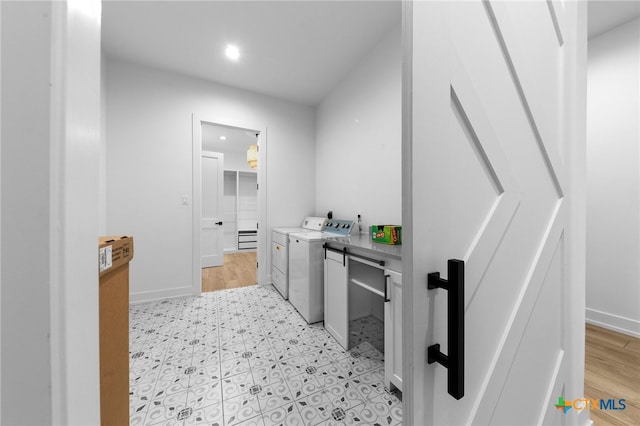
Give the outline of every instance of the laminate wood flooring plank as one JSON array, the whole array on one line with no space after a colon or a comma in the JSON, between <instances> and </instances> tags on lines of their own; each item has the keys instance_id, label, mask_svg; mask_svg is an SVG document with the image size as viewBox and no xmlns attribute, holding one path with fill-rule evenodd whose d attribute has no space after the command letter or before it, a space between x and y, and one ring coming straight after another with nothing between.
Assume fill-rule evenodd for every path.
<instances>
[{"instance_id":1,"label":"laminate wood flooring plank","mask_svg":"<svg viewBox=\"0 0 640 426\"><path fill-rule=\"evenodd\" d=\"M238 280L227 280L226 282L225 280L225 285L224 289L230 289L237 288L241 287Z\"/></svg>"},{"instance_id":2,"label":"laminate wood flooring plank","mask_svg":"<svg viewBox=\"0 0 640 426\"><path fill-rule=\"evenodd\" d=\"M614 416L612 416L605 411L594 410L590 412L590 417L593 422L594 426L630 426L634 424L625 423L625 421Z\"/></svg>"},{"instance_id":3,"label":"laminate wood flooring plank","mask_svg":"<svg viewBox=\"0 0 640 426\"><path fill-rule=\"evenodd\" d=\"M585 359L586 367L594 371L611 376L619 377L625 380L637 379L640 380L640 366L633 364L638 361L633 357L623 357L624 361L619 358L615 358L616 354L608 353L604 350L590 349L585 351Z\"/></svg>"},{"instance_id":4,"label":"laminate wood flooring plank","mask_svg":"<svg viewBox=\"0 0 640 426\"><path fill-rule=\"evenodd\" d=\"M600 342L609 345L613 346L624 347L628 342L630 338L629 336L609 330L590 324L586 324L587 337L595 342Z\"/></svg>"},{"instance_id":5,"label":"laminate wood flooring plank","mask_svg":"<svg viewBox=\"0 0 640 426\"><path fill-rule=\"evenodd\" d=\"M255 271L252 271L244 269L236 269L236 274L238 278L239 283L240 283L244 286L254 284L256 283L255 274L256 276Z\"/></svg>"},{"instance_id":6,"label":"laminate wood flooring plank","mask_svg":"<svg viewBox=\"0 0 640 426\"><path fill-rule=\"evenodd\" d=\"M223 274L222 267L213 267L209 268L202 268L202 291L205 292L214 291L224 289L224 278Z\"/></svg>"},{"instance_id":7,"label":"laminate wood flooring plank","mask_svg":"<svg viewBox=\"0 0 640 426\"><path fill-rule=\"evenodd\" d=\"M636 338L631 338L631 340L625 345L625 349L626 349L640 355L640 339Z\"/></svg>"},{"instance_id":8,"label":"laminate wood flooring plank","mask_svg":"<svg viewBox=\"0 0 640 426\"><path fill-rule=\"evenodd\" d=\"M210 291L208 287L209 287L209 273L208 269L210 268L203 268L202 271L202 284L201 282L203 292Z\"/></svg>"},{"instance_id":9,"label":"laminate wood flooring plank","mask_svg":"<svg viewBox=\"0 0 640 426\"><path fill-rule=\"evenodd\" d=\"M640 354L634 352L618 346L609 346L586 339L585 356L587 357L591 357L594 362L600 362L612 366L616 366L625 371L640 371Z\"/></svg>"},{"instance_id":10,"label":"laminate wood flooring plank","mask_svg":"<svg viewBox=\"0 0 640 426\"><path fill-rule=\"evenodd\" d=\"M230 253L224 254L223 262L223 266L203 269L202 280L202 290L203 292L242 287L253 285L257 284L256 252L241 252L239 253Z\"/></svg>"},{"instance_id":11,"label":"laminate wood flooring plank","mask_svg":"<svg viewBox=\"0 0 640 426\"><path fill-rule=\"evenodd\" d=\"M640 354L638 350L640 339L588 324L586 328L585 349L585 397L591 399L612 399L616 401L625 398L626 410L594 410L589 413L595 426L622 425L640 425Z\"/></svg>"},{"instance_id":12,"label":"laminate wood flooring plank","mask_svg":"<svg viewBox=\"0 0 640 426\"><path fill-rule=\"evenodd\" d=\"M601 371L594 371L593 366L587 366L585 373L585 383L592 383L593 388L599 391L600 395L596 398L609 399L624 399L631 402L638 401L639 397L637 389L638 386L637 381L632 383L632 380L625 380L625 377L613 377Z\"/></svg>"},{"instance_id":13,"label":"laminate wood flooring plank","mask_svg":"<svg viewBox=\"0 0 640 426\"><path fill-rule=\"evenodd\" d=\"M236 269L233 264L230 263L223 266L222 265L222 269L224 276L225 283L228 283L233 281L237 281L237 276ZM234 288L232 287L224 286L227 288Z\"/></svg>"}]
</instances>

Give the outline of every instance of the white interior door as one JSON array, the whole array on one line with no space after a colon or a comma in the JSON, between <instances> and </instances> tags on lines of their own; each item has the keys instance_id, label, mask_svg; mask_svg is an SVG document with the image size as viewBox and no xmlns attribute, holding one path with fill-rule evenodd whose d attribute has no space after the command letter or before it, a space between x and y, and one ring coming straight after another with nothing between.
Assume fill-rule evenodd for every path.
<instances>
[{"instance_id":1,"label":"white interior door","mask_svg":"<svg viewBox=\"0 0 640 426\"><path fill-rule=\"evenodd\" d=\"M209 267L220 266L223 264L224 233L223 226L224 164L224 155L221 153L202 151L201 159L202 181L202 205L201 224L201 264L203 268Z\"/></svg>"},{"instance_id":2,"label":"white interior door","mask_svg":"<svg viewBox=\"0 0 640 426\"><path fill-rule=\"evenodd\" d=\"M404 82L412 85L411 120L406 128L412 133L409 152L405 149L405 193L413 202L403 219L412 253L402 269L410 274L408 299L412 320L405 337L413 339L411 351L405 358L405 394L410 393L405 411L407 424L510 424L563 424L570 421L552 404L583 377L569 377L568 368L582 359L570 347L567 330L578 333L584 325L568 317L572 301L569 292L569 239L567 165L571 155L565 126L571 127L565 73L574 66L570 62L576 47L575 21L567 18L576 5L543 2L470 1L466 2L415 2L408 7L412 63ZM451 365L447 317L447 289L426 290L427 274L438 271L446 280L448 259L465 261L464 311L464 391L455 398L448 394L448 369L437 363L426 364L426 347L437 343Z\"/></svg>"}]
</instances>

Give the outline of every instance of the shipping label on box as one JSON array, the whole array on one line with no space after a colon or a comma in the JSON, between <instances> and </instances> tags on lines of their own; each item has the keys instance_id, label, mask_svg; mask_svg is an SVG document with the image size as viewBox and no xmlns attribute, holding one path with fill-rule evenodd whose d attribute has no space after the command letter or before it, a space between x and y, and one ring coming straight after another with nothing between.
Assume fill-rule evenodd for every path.
<instances>
[{"instance_id":1,"label":"shipping label on box","mask_svg":"<svg viewBox=\"0 0 640 426\"><path fill-rule=\"evenodd\" d=\"M107 246L99 249L99 271L102 272L112 267L112 246Z\"/></svg>"},{"instance_id":2,"label":"shipping label on box","mask_svg":"<svg viewBox=\"0 0 640 426\"><path fill-rule=\"evenodd\" d=\"M133 258L133 238L129 236L122 236L118 237L99 237L99 274L101 276L126 264Z\"/></svg>"}]
</instances>

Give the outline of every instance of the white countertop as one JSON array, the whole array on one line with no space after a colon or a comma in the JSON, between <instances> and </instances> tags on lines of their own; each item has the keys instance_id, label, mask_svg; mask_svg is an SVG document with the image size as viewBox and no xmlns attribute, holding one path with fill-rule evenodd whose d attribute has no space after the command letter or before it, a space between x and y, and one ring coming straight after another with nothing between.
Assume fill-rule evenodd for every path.
<instances>
[{"instance_id":1,"label":"white countertop","mask_svg":"<svg viewBox=\"0 0 640 426\"><path fill-rule=\"evenodd\" d=\"M369 234L367 233L357 235L353 235L348 237L330 237L326 238L326 242L333 246L344 246L361 249L369 252L374 255L377 254L384 257L391 257L401 259L402 255L402 245L391 245L373 242Z\"/></svg>"}]
</instances>

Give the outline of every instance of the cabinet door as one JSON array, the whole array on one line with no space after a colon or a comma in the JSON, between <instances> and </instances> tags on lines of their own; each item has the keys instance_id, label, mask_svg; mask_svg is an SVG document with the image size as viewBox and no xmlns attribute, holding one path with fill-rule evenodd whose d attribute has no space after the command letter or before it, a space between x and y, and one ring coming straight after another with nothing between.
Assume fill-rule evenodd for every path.
<instances>
[{"instance_id":1,"label":"cabinet door","mask_svg":"<svg viewBox=\"0 0 640 426\"><path fill-rule=\"evenodd\" d=\"M326 330L346 349L348 349L349 340L348 317L348 308L349 304L348 297L348 270L349 260L343 254L334 252L327 250L324 266L324 325Z\"/></svg>"},{"instance_id":2,"label":"cabinet door","mask_svg":"<svg viewBox=\"0 0 640 426\"><path fill-rule=\"evenodd\" d=\"M390 270L385 270L385 293L388 297L385 301L385 310L384 327L385 335L384 339L385 353L385 383L388 388L392 384L401 391L403 390L402 381L402 279L402 274L398 272Z\"/></svg>"}]
</instances>

